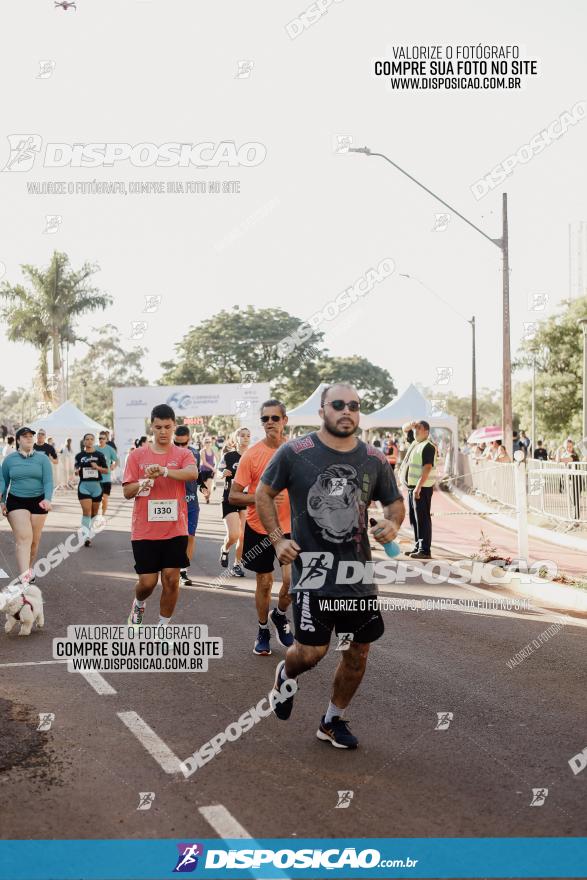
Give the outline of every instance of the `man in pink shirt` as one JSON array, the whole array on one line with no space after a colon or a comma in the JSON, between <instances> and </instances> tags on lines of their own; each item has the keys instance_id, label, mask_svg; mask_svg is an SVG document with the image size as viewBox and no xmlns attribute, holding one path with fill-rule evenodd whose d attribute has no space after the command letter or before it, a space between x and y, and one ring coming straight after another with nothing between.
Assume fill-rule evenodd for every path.
<instances>
[{"instance_id":1,"label":"man in pink shirt","mask_svg":"<svg viewBox=\"0 0 587 880\"><path fill-rule=\"evenodd\" d=\"M136 449L127 459L123 480L123 491L125 498L134 500L131 530L131 539L136 571L139 577L135 592L135 597L128 620L129 625L141 625L147 599L156 587L160 573L162 588L159 624L165 624L170 621L178 598L180 570L190 564L186 553L188 541L187 508L185 497L185 481L196 480L198 475L193 455L189 450L175 446L173 442L176 423L174 411L169 405L161 404L153 408L151 415L151 428L155 442Z\"/></svg>"}]
</instances>

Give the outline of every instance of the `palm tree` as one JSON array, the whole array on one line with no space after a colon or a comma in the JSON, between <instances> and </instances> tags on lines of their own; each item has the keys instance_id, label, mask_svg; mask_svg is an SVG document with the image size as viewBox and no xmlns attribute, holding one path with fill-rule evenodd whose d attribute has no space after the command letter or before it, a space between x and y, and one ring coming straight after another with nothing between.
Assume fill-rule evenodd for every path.
<instances>
[{"instance_id":1,"label":"palm tree","mask_svg":"<svg viewBox=\"0 0 587 880\"><path fill-rule=\"evenodd\" d=\"M26 264L21 266L21 270L31 283L32 289L19 284L15 285L5 282L0 286L0 296L6 303L0 310L0 315L8 325L7 338L11 341L27 342L39 350L39 377L44 399L53 404L59 403L63 385L61 380L62 364L62 346L84 340L75 333L75 320L84 314L104 308L112 302L111 297L89 284L89 278L100 269L97 265L85 263L79 271L71 270L67 254L55 251L48 269L42 269ZM50 351L52 355L52 381L50 380L47 359Z\"/></svg>"}]
</instances>

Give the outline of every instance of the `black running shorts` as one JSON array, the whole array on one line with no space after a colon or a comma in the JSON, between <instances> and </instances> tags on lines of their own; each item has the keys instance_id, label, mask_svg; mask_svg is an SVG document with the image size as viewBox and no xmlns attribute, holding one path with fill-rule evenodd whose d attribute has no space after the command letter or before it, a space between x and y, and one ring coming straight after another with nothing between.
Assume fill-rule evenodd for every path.
<instances>
[{"instance_id":1,"label":"black running shorts","mask_svg":"<svg viewBox=\"0 0 587 880\"><path fill-rule=\"evenodd\" d=\"M250 527L248 523L245 523L242 558L241 563L245 568L256 573L268 573L273 572L276 558L274 549L267 534L262 534L257 532ZM284 533L284 537L288 539L291 537L290 533Z\"/></svg>"},{"instance_id":2,"label":"black running shorts","mask_svg":"<svg viewBox=\"0 0 587 880\"><path fill-rule=\"evenodd\" d=\"M239 507L231 504L227 501L223 499L222 504L222 518L224 518L230 513L239 513L247 508L243 507Z\"/></svg>"},{"instance_id":3,"label":"black running shorts","mask_svg":"<svg viewBox=\"0 0 587 880\"><path fill-rule=\"evenodd\" d=\"M374 642L384 634L383 618L377 604L377 596L345 597L343 601L350 607L352 602L358 610L333 610L320 603L337 603L335 598L321 596L313 591L297 591L292 594L292 607L296 641L302 644L318 646L329 645L333 628L337 635L350 634L348 640L363 644Z\"/></svg>"},{"instance_id":4,"label":"black running shorts","mask_svg":"<svg viewBox=\"0 0 587 880\"><path fill-rule=\"evenodd\" d=\"M103 481L101 485L102 487L102 491L104 495L110 495L111 493L112 482L105 482Z\"/></svg>"},{"instance_id":5,"label":"black running shorts","mask_svg":"<svg viewBox=\"0 0 587 880\"><path fill-rule=\"evenodd\" d=\"M151 574L158 573L165 569L186 569L190 564L187 555L187 549L188 535L183 535L171 538L158 540L135 540L131 541L135 563L135 571L139 574Z\"/></svg>"},{"instance_id":6,"label":"black running shorts","mask_svg":"<svg viewBox=\"0 0 587 880\"><path fill-rule=\"evenodd\" d=\"M39 506L40 501L44 500L44 495L33 497L20 497L9 493L5 502L7 509L7 513L20 509L24 509L35 515L46 515L48 512Z\"/></svg>"}]
</instances>

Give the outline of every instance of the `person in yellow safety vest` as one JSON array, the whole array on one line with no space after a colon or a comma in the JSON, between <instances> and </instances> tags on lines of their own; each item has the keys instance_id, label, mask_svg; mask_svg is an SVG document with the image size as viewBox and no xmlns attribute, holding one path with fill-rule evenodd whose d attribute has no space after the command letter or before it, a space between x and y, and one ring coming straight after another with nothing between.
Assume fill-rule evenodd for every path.
<instances>
[{"instance_id":1,"label":"person in yellow safety vest","mask_svg":"<svg viewBox=\"0 0 587 880\"><path fill-rule=\"evenodd\" d=\"M436 478L435 473L437 454L437 449L429 436L430 427L428 422L421 420L413 424L415 439L406 457L407 465L407 482L409 501L409 512L410 522L414 530L415 540L415 548L407 554L414 559L430 559L432 535L431 506L432 495Z\"/></svg>"}]
</instances>

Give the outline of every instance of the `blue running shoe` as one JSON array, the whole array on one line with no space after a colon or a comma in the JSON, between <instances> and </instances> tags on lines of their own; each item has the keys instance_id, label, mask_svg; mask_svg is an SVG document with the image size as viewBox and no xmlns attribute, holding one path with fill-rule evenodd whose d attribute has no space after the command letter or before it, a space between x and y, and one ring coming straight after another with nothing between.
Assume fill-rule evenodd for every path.
<instances>
[{"instance_id":1,"label":"blue running shoe","mask_svg":"<svg viewBox=\"0 0 587 880\"><path fill-rule=\"evenodd\" d=\"M283 647L288 648L294 643L294 638L291 632L289 622L285 614L278 613L277 609L273 609L269 616L269 618L275 629L277 639Z\"/></svg>"},{"instance_id":2,"label":"blue running shoe","mask_svg":"<svg viewBox=\"0 0 587 880\"><path fill-rule=\"evenodd\" d=\"M329 741L333 747L344 749L356 749L358 745L358 739L349 731L348 722L338 716L334 716L330 722L325 723L325 716L322 716L320 725L316 735L320 740Z\"/></svg>"},{"instance_id":3,"label":"blue running shoe","mask_svg":"<svg viewBox=\"0 0 587 880\"><path fill-rule=\"evenodd\" d=\"M253 652L258 655L263 656L271 655L270 640L270 633L268 627L261 627L260 625L258 632L257 638L254 645Z\"/></svg>"},{"instance_id":4,"label":"blue running shoe","mask_svg":"<svg viewBox=\"0 0 587 880\"><path fill-rule=\"evenodd\" d=\"M293 706L294 695L298 689L296 680L286 678L282 681L282 672L285 677L285 661L283 660L276 666L274 685L269 699L271 708L276 717L281 720L285 720L289 719Z\"/></svg>"}]
</instances>

